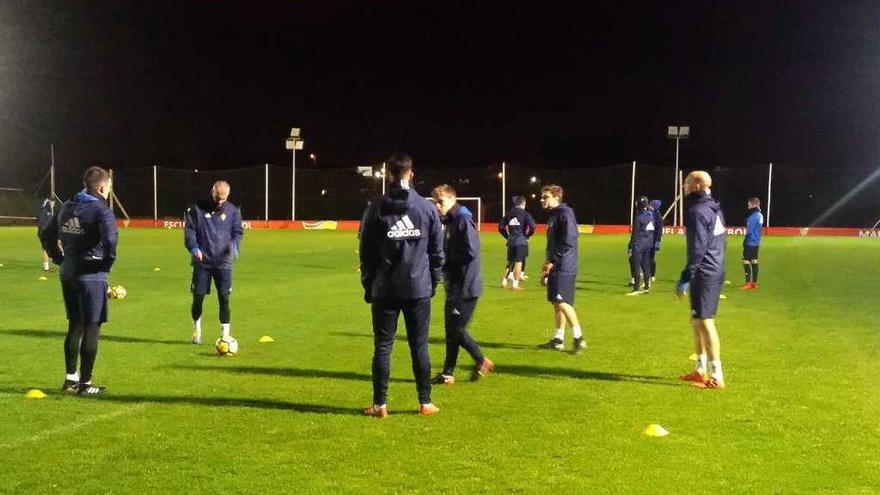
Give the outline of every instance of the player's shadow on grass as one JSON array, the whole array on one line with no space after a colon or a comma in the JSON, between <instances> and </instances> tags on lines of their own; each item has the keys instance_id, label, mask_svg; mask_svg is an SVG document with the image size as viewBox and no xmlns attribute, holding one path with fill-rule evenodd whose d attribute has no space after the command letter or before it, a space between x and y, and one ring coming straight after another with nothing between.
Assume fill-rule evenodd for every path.
<instances>
[{"instance_id":1,"label":"player's shadow on grass","mask_svg":"<svg viewBox=\"0 0 880 495\"><path fill-rule=\"evenodd\" d=\"M521 344L504 343L492 342L485 342L479 339L478 343L480 347L494 349L536 350L541 350L536 346ZM330 334L339 336L367 338L372 340L374 335L354 332L329 332ZM407 342L406 333L404 329L400 329L394 340L401 342ZM440 345L445 345L445 339L438 337L429 337L429 344Z\"/></svg>"},{"instance_id":2,"label":"player's shadow on grass","mask_svg":"<svg viewBox=\"0 0 880 495\"><path fill-rule=\"evenodd\" d=\"M215 397L164 396L152 395L118 395L109 393L104 396L93 400L128 403L182 404L215 407L250 408L280 410L287 410L302 413L343 415L362 415L362 410L355 408L348 408L316 404L301 403L264 399Z\"/></svg>"},{"instance_id":3,"label":"player's shadow on grass","mask_svg":"<svg viewBox=\"0 0 880 495\"><path fill-rule=\"evenodd\" d=\"M214 372L219 371L240 374L271 375L285 377L310 378L322 378L371 382L373 377L369 374L346 371L341 371L284 367L264 367L242 366L174 366L179 369ZM389 381L399 383L415 383L414 379L392 378Z\"/></svg>"},{"instance_id":4,"label":"player's shadow on grass","mask_svg":"<svg viewBox=\"0 0 880 495\"><path fill-rule=\"evenodd\" d=\"M681 383L671 379L658 376L629 374L566 368L562 368L528 365L506 364L499 364L496 371L498 374L515 375L533 378L553 378L560 377L578 379L621 382L620 381L643 383L655 385L677 386Z\"/></svg>"},{"instance_id":5,"label":"player's shadow on grass","mask_svg":"<svg viewBox=\"0 0 880 495\"><path fill-rule=\"evenodd\" d=\"M100 337L100 341L127 343L161 344L176 345L192 345L188 340L164 340L124 336L101 333ZM59 340L63 340L67 335L66 331L50 330L18 329L11 329L7 330L0 330L0 334L14 335L16 336L40 338Z\"/></svg>"}]
</instances>

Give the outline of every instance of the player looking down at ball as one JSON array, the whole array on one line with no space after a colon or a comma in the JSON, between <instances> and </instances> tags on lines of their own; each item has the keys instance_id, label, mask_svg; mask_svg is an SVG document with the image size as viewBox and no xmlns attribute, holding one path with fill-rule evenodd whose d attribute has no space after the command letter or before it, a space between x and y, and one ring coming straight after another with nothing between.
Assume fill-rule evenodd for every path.
<instances>
[{"instance_id":1,"label":"player looking down at ball","mask_svg":"<svg viewBox=\"0 0 880 495\"><path fill-rule=\"evenodd\" d=\"M240 210L228 200L231 188L227 181L216 181L211 190L211 198L193 205L186 210L185 218L184 244L191 256L192 274L191 286L192 298L191 315L193 327L191 342L196 345L202 344L202 330L201 321L204 297L210 293L212 279L216 288L219 307L220 333L221 338L231 336L231 320L230 297L232 289L232 271L234 259L238 257L243 231Z\"/></svg>"}]
</instances>

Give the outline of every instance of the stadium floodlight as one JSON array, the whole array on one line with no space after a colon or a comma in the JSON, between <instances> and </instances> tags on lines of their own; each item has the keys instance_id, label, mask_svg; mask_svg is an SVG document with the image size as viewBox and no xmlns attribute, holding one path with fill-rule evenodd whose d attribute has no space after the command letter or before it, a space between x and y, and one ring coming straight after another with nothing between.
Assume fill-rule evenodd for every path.
<instances>
[{"instance_id":1,"label":"stadium floodlight","mask_svg":"<svg viewBox=\"0 0 880 495\"><path fill-rule=\"evenodd\" d=\"M538 180L537 177L533 176L530 179L530 183L533 184L537 183Z\"/></svg>"},{"instance_id":2,"label":"stadium floodlight","mask_svg":"<svg viewBox=\"0 0 880 495\"><path fill-rule=\"evenodd\" d=\"M683 224L683 209L679 207L680 201L676 200L681 192L681 184L679 178L679 143L681 139L688 139L690 136L690 126L667 126L667 135L668 139L675 140L675 170L673 200L673 226Z\"/></svg>"},{"instance_id":3,"label":"stadium floodlight","mask_svg":"<svg viewBox=\"0 0 880 495\"><path fill-rule=\"evenodd\" d=\"M301 139L301 128L291 128L290 135L285 141L285 148L291 151L292 155L292 172L291 195L291 221L295 221L295 201L296 167L295 154L296 150L302 150L304 146L304 140Z\"/></svg>"}]
</instances>

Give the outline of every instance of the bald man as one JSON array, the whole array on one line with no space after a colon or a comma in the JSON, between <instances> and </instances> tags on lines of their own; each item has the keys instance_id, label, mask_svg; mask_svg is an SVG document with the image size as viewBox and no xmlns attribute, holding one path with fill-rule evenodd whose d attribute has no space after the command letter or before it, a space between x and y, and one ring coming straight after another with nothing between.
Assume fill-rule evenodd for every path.
<instances>
[{"instance_id":1,"label":"bald man","mask_svg":"<svg viewBox=\"0 0 880 495\"><path fill-rule=\"evenodd\" d=\"M243 232L240 210L228 200L231 189L226 181L216 181L212 187L210 199L196 204L188 208L185 215L185 247L191 255L191 264L193 268L191 291L193 296L191 310L193 329L191 340L194 345L202 345L202 329L201 324L202 308L205 295L210 294L212 279L217 290L221 336L229 336L231 332L230 325L231 315L229 298L232 290L232 268L234 259L238 254Z\"/></svg>"},{"instance_id":2,"label":"bald man","mask_svg":"<svg viewBox=\"0 0 880 495\"><path fill-rule=\"evenodd\" d=\"M687 251L687 262L676 288L677 295L681 297L686 293L690 295L691 317L697 361L694 371L679 378L693 382L694 386L706 389L723 389L725 385L720 356L720 342L715 325L715 318L724 281L724 261L726 249L726 232L723 214L718 203L711 196L712 179L707 172L695 171L687 176L683 186Z\"/></svg>"}]
</instances>

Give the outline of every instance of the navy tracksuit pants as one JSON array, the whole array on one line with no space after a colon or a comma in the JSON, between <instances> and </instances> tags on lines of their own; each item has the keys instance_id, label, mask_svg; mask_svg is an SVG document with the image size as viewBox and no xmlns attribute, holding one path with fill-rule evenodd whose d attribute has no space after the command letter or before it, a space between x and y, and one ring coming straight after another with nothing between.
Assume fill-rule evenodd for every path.
<instances>
[{"instance_id":1,"label":"navy tracksuit pants","mask_svg":"<svg viewBox=\"0 0 880 495\"><path fill-rule=\"evenodd\" d=\"M445 332L446 354L443 375L452 376L456 366L460 347L466 350L478 365L482 364L484 357L479 346L468 332L467 328L475 309L478 298L453 298L446 299L445 310Z\"/></svg>"},{"instance_id":2,"label":"navy tracksuit pants","mask_svg":"<svg viewBox=\"0 0 880 495\"><path fill-rule=\"evenodd\" d=\"M377 405L387 404L387 393L390 374L390 358L397 330L399 315L403 313L412 362L412 368L420 404L431 403L430 362L428 347L428 341L431 307L431 298L398 300L392 299L379 300L372 302L372 312L374 339L374 353L372 367L372 373L374 393L373 403Z\"/></svg>"}]
</instances>

